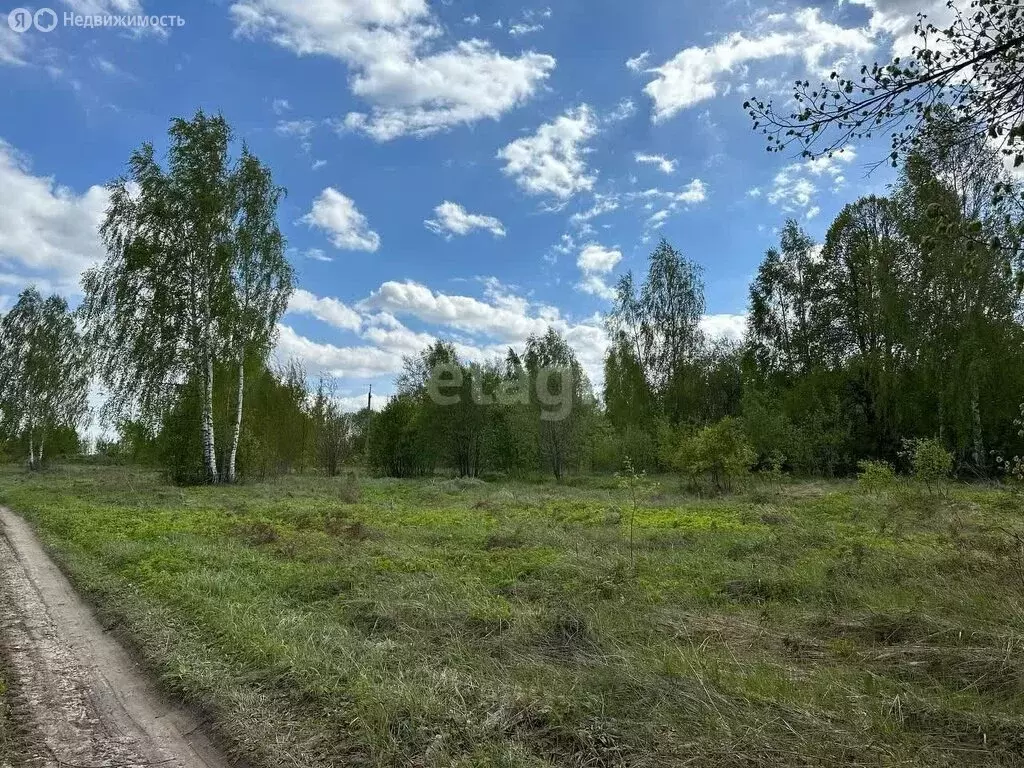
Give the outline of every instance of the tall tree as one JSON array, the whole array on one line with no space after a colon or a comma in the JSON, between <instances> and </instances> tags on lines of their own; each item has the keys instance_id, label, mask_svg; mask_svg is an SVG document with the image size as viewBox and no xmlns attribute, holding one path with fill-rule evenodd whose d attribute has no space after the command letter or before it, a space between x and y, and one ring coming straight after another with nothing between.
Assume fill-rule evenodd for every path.
<instances>
[{"instance_id":1,"label":"tall tree","mask_svg":"<svg viewBox=\"0 0 1024 768\"><path fill-rule=\"evenodd\" d=\"M0 322L0 430L28 443L30 469L38 469L42 463L48 436L61 428L74 428L86 413L89 376L85 347L64 299L57 296L44 300L34 287L21 292L16 304Z\"/></svg>"},{"instance_id":2,"label":"tall tree","mask_svg":"<svg viewBox=\"0 0 1024 768\"><path fill-rule=\"evenodd\" d=\"M675 423L684 417L686 409L686 391L692 382L694 361L701 352L704 340L699 324L705 308L700 267L688 260L663 240L651 255L648 275L638 292L631 274L625 275L618 284L616 301L607 321L615 359L612 373L629 373L628 384L634 391L627 397L635 403L645 398L636 369L642 372L642 380L656 399L659 410Z\"/></svg>"},{"instance_id":3,"label":"tall tree","mask_svg":"<svg viewBox=\"0 0 1024 768\"><path fill-rule=\"evenodd\" d=\"M225 316L229 339L228 354L237 366L237 394L231 446L225 480L233 483L236 479L236 461L241 434L245 385L246 359L263 362L269 354L275 335L278 321L286 309L289 298L294 288L294 271L285 255L284 240L277 223L277 209L284 190L274 185L269 168L265 166L243 146L241 157L231 179L234 188L232 196L236 207L231 267L232 303Z\"/></svg>"},{"instance_id":4,"label":"tall tree","mask_svg":"<svg viewBox=\"0 0 1024 768\"><path fill-rule=\"evenodd\" d=\"M214 404L214 373L219 360L239 360L269 347L269 335L291 284L291 272L282 266L281 241L272 215L280 195L265 169L246 151L235 167L229 160L230 129L222 116L207 116L200 110L192 120L174 119L169 130L168 168L164 170L156 160L153 145L148 142L131 155L128 174L110 184L111 202L100 231L108 254L104 262L84 275L84 314L102 378L110 393L106 412L116 421L132 416L155 423L175 405L185 385L198 384L201 394L199 423L204 471L208 483L220 480L215 443Z\"/></svg>"},{"instance_id":5,"label":"tall tree","mask_svg":"<svg viewBox=\"0 0 1024 768\"><path fill-rule=\"evenodd\" d=\"M895 450L897 425L894 411L898 378L907 353L909 282L912 278L910 246L903 234L897 206L889 199L871 196L845 207L828 231L822 255L825 272L825 289L814 312L828 331L828 342L821 356L835 366L845 365L851 375L852 391L861 411L871 444L884 451Z\"/></svg>"},{"instance_id":6,"label":"tall tree","mask_svg":"<svg viewBox=\"0 0 1024 768\"><path fill-rule=\"evenodd\" d=\"M578 458L581 445L581 427L585 424L584 411L592 407L592 395L589 382L570 345L556 330L550 327L544 335L532 335L527 341L523 362L531 384L531 407L539 429L541 455L547 460L556 480L560 480L570 462Z\"/></svg>"},{"instance_id":7,"label":"tall tree","mask_svg":"<svg viewBox=\"0 0 1024 768\"><path fill-rule=\"evenodd\" d=\"M763 369L790 375L807 372L814 362L818 338L812 314L815 301L820 293L823 268L821 260L815 257L814 242L791 218L786 222L781 235L780 249L768 249L750 290L749 337L753 351Z\"/></svg>"},{"instance_id":8,"label":"tall tree","mask_svg":"<svg viewBox=\"0 0 1024 768\"><path fill-rule=\"evenodd\" d=\"M1017 347L1020 330L1018 319L1021 306L1011 253L1019 244L1013 244L1015 225L1008 221L1002 200L994 202L984 189L1000 181L1003 168L996 152L979 141L972 151L953 151L942 134L930 135L921 145L922 150L909 157L896 198L906 232L916 256L909 342L927 371L926 379L933 387L932 399L939 404L938 432L951 432L946 437L981 471L987 463L984 438L986 415L998 401L999 382L995 379L1003 361Z\"/></svg>"}]
</instances>

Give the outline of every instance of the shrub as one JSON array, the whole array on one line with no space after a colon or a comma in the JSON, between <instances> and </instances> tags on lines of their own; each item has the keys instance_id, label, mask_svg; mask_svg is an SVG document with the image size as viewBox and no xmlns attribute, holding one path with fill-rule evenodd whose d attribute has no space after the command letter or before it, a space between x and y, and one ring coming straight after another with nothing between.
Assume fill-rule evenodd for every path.
<instances>
[{"instance_id":1,"label":"shrub","mask_svg":"<svg viewBox=\"0 0 1024 768\"><path fill-rule=\"evenodd\" d=\"M731 491L735 480L746 475L758 457L747 441L741 421L732 417L727 417L716 424L704 428L682 441L676 456L676 464L696 482L704 482L717 492Z\"/></svg>"},{"instance_id":2,"label":"shrub","mask_svg":"<svg viewBox=\"0 0 1024 768\"><path fill-rule=\"evenodd\" d=\"M865 460L858 463L859 470L858 481L859 485L866 490L873 493L878 493L886 491L896 483L896 476L892 465L885 461Z\"/></svg>"},{"instance_id":3,"label":"shrub","mask_svg":"<svg viewBox=\"0 0 1024 768\"><path fill-rule=\"evenodd\" d=\"M931 489L950 476L953 466L953 456L937 439L918 439L914 440L904 440L904 454L909 461L913 477Z\"/></svg>"}]
</instances>

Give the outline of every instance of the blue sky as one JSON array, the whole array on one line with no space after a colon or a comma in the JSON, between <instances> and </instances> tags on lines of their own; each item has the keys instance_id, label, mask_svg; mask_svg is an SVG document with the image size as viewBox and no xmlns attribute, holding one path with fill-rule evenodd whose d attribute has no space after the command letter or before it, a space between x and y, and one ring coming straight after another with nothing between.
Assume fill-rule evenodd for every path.
<instances>
[{"instance_id":1,"label":"blue sky","mask_svg":"<svg viewBox=\"0 0 1024 768\"><path fill-rule=\"evenodd\" d=\"M154 0L64 0L51 6L63 14L176 14L184 26L152 30L63 26L16 33L3 21L14 4L0 6L0 312L30 282L77 300L79 272L103 255L94 232L107 200L102 185L122 172L130 151L147 139L163 147L169 118L219 110L289 191L279 216L302 287L282 323L278 356L300 358L312 375L330 371L355 405L369 383L386 393L403 357L437 337L453 338L467 358L487 359L551 323L565 333L596 380L606 343L599 315L608 308L608 287L623 270L643 271L647 255L662 236L705 268L709 332L741 332L749 280L787 215L798 219L819 239L842 205L867 192L883 192L891 177L884 169L867 176L867 163L884 153L884 145L852 147L842 156L810 163L791 155L768 154L741 107L748 94L782 94L795 77L811 78L904 48L922 0L847 0L841 3L565 0L550 4L520 0L251 0L173 3Z\"/></svg>"}]
</instances>

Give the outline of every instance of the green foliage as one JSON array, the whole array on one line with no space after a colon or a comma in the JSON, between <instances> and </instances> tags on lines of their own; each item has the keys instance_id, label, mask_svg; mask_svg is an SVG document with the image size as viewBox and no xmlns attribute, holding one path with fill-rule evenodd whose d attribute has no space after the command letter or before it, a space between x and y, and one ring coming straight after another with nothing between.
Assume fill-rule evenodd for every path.
<instances>
[{"instance_id":1,"label":"green foliage","mask_svg":"<svg viewBox=\"0 0 1024 768\"><path fill-rule=\"evenodd\" d=\"M274 185L269 170L243 146L238 161L230 161L231 129L221 115L209 116L200 111L191 120L173 119L168 133L167 168L161 167L152 144L146 143L130 155L129 174L110 184L110 204L100 232L107 254L104 262L83 275L83 316L100 377L109 394L105 409L111 421L138 419L154 425L173 413L177 419L189 418L201 444L203 479L208 482L233 481L243 415L246 366L262 369L272 346L277 321L284 312L293 283L293 272L284 255L284 242L277 224L277 205L284 191ZM215 392L221 374L229 378L235 390L221 420L216 418ZM191 462L179 452L172 474L192 475ZM228 444L218 464L216 424L226 422L232 427L221 431L221 445ZM185 450L187 424L179 422L174 440ZM198 399L198 408L181 398ZM250 449L263 441L250 440Z\"/></svg>"},{"instance_id":2,"label":"green foliage","mask_svg":"<svg viewBox=\"0 0 1024 768\"><path fill-rule=\"evenodd\" d=\"M84 343L78 331L75 318L64 299L55 295L46 299L33 287L22 292L12 310L0 320L0 442L16 442L22 455L27 457L29 469L39 469L55 448L58 454L78 451L75 428L86 414L89 377L89 364ZM70 451L67 445L54 445L54 439L66 441L70 433L74 444Z\"/></svg>"},{"instance_id":3,"label":"green foliage","mask_svg":"<svg viewBox=\"0 0 1024 768\"><path fill-rule=\"evenodd\" d=\"M948 479L953 469L953 456L939 440L933 438L905 439L903 453L909 463L913 477L930 488L934 488L943 481Z\"/></svg>"},{"instance_id":4,"label":"green foliage","mask_svg":"<svg viewBox=\"0 0 1024 768\"><path fill-rule=\"evenodd\" d=\"M859 486L870 493L879 494L887 492L896 485L896 475L893 466L888 462L877 460L863 460L858 463L859 472L858 477Z\"/></svg>"},{"instance_id":5,"label":"green foliage","mask_svg":"<svg viewBox=\"0 0 1024 768\"><path fill-rule=\"evenodd\" d=\"M747 441L742 422L738 419L727 417L717 423L699 430L693 435L682 440L676 455L675 464L694 481L707 486L719 493L731 491L735 481L746 476L757 459L757 455Z\"/></svg>"},{"instance_id":6,"label":"green foliage","mask_svg":"<svg viewBox=\"0 0 1024 768\"><path fill-rule=\"evenodd\" d=\"M426 431L421 428L422 413L413 395L401 394L392 398L380 413L375 415L370 433L369 450L369 463L378 473L397 478L411 477L424 474L433 470L433 458L430 454Z\"/></svg>"}]
</instances>

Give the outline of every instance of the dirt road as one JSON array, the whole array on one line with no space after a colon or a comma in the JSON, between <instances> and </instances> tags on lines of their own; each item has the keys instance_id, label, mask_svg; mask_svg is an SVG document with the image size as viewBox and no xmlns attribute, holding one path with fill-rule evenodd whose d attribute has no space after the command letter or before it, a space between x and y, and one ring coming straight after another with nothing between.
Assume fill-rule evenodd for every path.
<instances>
[{"instance_id":1,"label":"dirt road","mask_svg":"<svg viewBox=\"0 0 1024 768\"><path fill-rule=\"evenodd\" d=\"M171 768L228 768L189 713L163 699L122 646L104 630L43 549L25 521L0 506L0 643L6 651L13 685L15 714L28 731L29 752L21 765L32 768L137 768L156 766Z\"/></svg>"}]
</instances>

